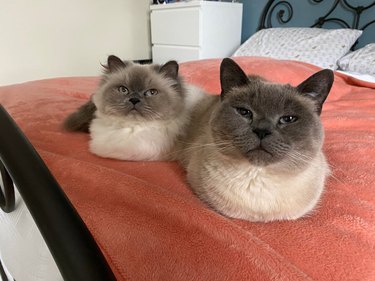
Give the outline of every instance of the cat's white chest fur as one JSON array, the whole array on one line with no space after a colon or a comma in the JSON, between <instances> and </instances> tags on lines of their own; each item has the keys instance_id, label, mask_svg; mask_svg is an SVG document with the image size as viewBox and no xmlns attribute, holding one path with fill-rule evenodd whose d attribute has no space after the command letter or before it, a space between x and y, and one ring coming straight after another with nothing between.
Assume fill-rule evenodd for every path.
<instances>
[{"instance_id":1,"label":"cat's white chest fur","mask_svg":"<svg viewBox=\"0 0 375 281\"><path fill-rule=\"evenodd\" d=\"M200 186L196 190L197 194L205 201L219 212L230 217L238 218L253 221L266 221L296 219L308 213L316 206L324 187L324 182L328 169L324 157L321 153L305 170L297 174L286 174L282 175L274 173L265 167L259 167L251 166L248 162L240 163L234 163L230 161L216 161L211 158L210 161L204 161L202 168L198 171L191 167L189 180L194 187Z\"/></svg>"},{"instance_id":2,"label":"cat's white chest fur","mask_svg":"<svg viewBox=\"0 0 375 281\"><path fill-rule=\"evenodd\" d=\"M171 157L172 149L175 140L180 130L181 120L136 122L136 121L131 122L117 118L110 118L100 115L93 120L90 129L91 140L90 143L90 151L102 157L136 161L147 160L165 160Z\"/></svg>"}]
</instances>

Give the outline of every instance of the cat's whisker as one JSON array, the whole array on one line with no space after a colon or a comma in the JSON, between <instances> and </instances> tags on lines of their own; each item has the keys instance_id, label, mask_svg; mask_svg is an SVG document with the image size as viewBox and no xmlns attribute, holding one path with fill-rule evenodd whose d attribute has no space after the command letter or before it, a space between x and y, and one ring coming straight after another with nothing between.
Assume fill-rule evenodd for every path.
<instances>
[{"instance_id":1,"label":"cat's whisker","mask_svg":"<svg viewBox=\"0 0 375 281\"><path fill-rule=\"evenodd\" d=\"M197 146L217 146L230 144L229 140L228 142L214 142L202 144L198 144L193 142L188 142L180 140L177 140L178 143L181 143L189 146L190 147L194 145Z\"/></svg>"},{"instance_id":2,"label":"cat's whisker","mask_svg":"<svg viewBox=\"0 0 375 281\"><path fill-rule=\"evenodd\" d=\"M171 154L181 153L185 154L186 153L190 153L192 150L193 152L199 149L210 148L210 147L215 148L216 151L222 151L229 148L230 143L228 142L220 142L210 143L200 144L185 142L181 140L176 141L179 143L182 143L186 145L186 147L171 152Z\"/></svg>"},{"instance_id":3,"label":"cat's whisker","mask_svg":"<svg viewBox=\"0 0 375 281\"><path fill-rule=\"evenodd\" d=\"M329 174L329 178L331 178L338 182L342 184L345 184L345 182L336 176L335 177L334 172L332 172Z\"/></svg>"},{"instance_id":4,"label":"cat's whisker","mask_svg":"<svg viewBox=\"0 0 375 281\"><path fill-rule=\"evenodd\" d=\"M150 107L148 106L144 106L144 108L143 108L145 112L149 113L151 115L152 119L156 120L161 118L161 114L154 110Z\"/></svg>"},{"instance_id":5,"label":"cat's whisker","mask_svg":"<svg viewBox=\"0 0 375 281\"><path fill-rule=\"evenodd\" d=\"M296 151L288 153L288 157L292 158L293 164L294 164L298 167L301 161L311 166L318 167L320 166L317 164L312 164L315 162L311 161L314 159L312 157L305 155ZM330 171L332 171L329 176L336 181L341 183L344 184L345 182L340 179L336 176L335 177L334 171L338 169L333 165L328 163L328 164Z\"/></svg>"},{"instance_id":6,"label":"cat's whisker","mask_svg":"<svg viewBox=\"0 0 375 281\"><path fill-rule=\"evenodd\" d=\"M178 152L187 152L194 151L198 149L202 148L202 149L210 147L214 147L217 145L211 144L207 144L203 145L200 145L192 146L175 151ZM218 148L215 149L219 150Z\"/></svg>"},{"instance_id":7,"label":"cat's whisker","mask_svg":"<svg viewBox=\"0 0 375 281\"><path fill-rule=\"evenodd\" d=\"M302 164L301 163L309 165L314 165L312 160L314 159L308 156L295 151L289 151L286 155L292 162L296 167L298 167Z\"/></svg>"},{"instance_id":8,"label":"cat's whisker","mask_svg":"<svg viewBox=\"0 0 375 281\"><path fill-rule=\"evenodd\" d=\"M107 105L106 108L107 113L111 114L115 114L116 112L121 111L127 108L126 107L125 105L115 104L111 104L113 105Z\"/></svg>"},{"instance_id":9,"label":"cat's whisker","mask_svg":"<svg viewBox=\"0 0 375 281\"><path fill-rule=\"evenodd\" d=\"M298 159L304 160L305 161L309 161L313 160L313 157L309 156L305 154L303 154L297 151L288 151L288 154L297 158Z\"/></svg>"}]
</instances>

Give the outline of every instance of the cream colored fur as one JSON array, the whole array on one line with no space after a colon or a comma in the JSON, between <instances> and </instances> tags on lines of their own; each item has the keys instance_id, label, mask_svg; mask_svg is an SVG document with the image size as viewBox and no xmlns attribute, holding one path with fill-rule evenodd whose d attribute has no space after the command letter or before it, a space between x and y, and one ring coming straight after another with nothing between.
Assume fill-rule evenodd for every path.
<instances>
[{"instance_id":1,"label":"cream colored fur","mask_svg":"<svg viewBox=\"0 0 375 281\"><path fill-rule=\"evenodd\" d=\"M227 157L219 152L213 146L207 146L193 154L187 167L188 180L194 190L200 198L222 214L230 217L254 221L290 220L299 218L311 212L316 205L324 188L324 183L329 170L325 157L321 152L302 170L291 172L280 172L277 166L257 167L251 165L246 159L240 160Z\"/></svg>"}]
</instances>

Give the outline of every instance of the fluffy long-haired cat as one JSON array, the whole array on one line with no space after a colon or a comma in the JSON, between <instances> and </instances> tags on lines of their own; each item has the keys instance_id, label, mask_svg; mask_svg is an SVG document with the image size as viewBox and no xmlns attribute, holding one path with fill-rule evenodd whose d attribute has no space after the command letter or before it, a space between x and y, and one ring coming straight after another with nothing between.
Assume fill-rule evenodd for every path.
<instances>
[{"instance_id":1,"label":"fluffy long-haired cat","mask_svg":"<svg viewBox=\"0 0 375 281\"><path fill-rule=\"evenodd\" d=\"M272 83L256 76L247 76L235 62L228 58L223 60L220 70L220 76L222 92L220 96L208 96L195 109L185 141L185 153L181 153L181 162L186 167L188 181L197 195L210 206L226 216L253 221L291 220L299 218L310 212L316 205L321 195L329 169L322 148L324 134L320 118L322 107L333 83L333 75L331 70L323 70L314 74L296 87Z\"/></svg>"},{"instance_id":2,"label":"fluffy long-haired cat","mask_svg":"<svg viewBox=\"0 0 375 281\"><path fill-rule=\"evenodd\" d=\"M174 60L162 65L151 64L146 66L122 60L112 54L108 59L104 74L98 88L90 100L69 116L64 123L66 129L70 131L89 131L91 136L90 151L99 156L124 160L166 160L173 159L175 142L184 132L190 116L190 111L194 103L203 95L199 89L183 83L178 74L179 65Z\"/></svg>"}]
</instances>

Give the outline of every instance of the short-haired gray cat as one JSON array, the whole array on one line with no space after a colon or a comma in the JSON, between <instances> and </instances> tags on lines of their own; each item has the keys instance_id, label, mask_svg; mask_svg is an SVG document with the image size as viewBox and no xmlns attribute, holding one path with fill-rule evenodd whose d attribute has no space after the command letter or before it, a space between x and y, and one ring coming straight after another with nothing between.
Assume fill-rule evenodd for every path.
<instances>
[{"instance_id":1,"label":"short-haired gray cat","mask_svg":"<svg viewBox=\"0 0 375 281\"><path fill-rule=\"evenodd\" d=\"M185 153L181 153L180 161L186 167L188 181L197 195L210 206L222 214L231 217L254 221L292 220L299 218L312 211L321 196L329 169L322 148L324 134L320 118L322 107L333 83L333 73L329 70L323 70L316 73L296 87L273 83L256 76L247 76L233 60L227 58L222 61L220 70L221 96L210 96L201 101L193 113L184 148Z\"/></svg>"},{"instance_id":2,"label":"short-haired gray cat","mask_svg":"<svg viewBox=\"0 0 375 281\"><path fill-rule=\"evenodd\" d=\"M178 75L178 64L174 60L162 65L151 64L147 65L142 65L123 60L111 54L108 59L104 74L98 88L93 95L91 100L86 103L75 112L68 116L64 124L66 129L70 131L89 131L91 136L90 151L99 156L124 160L170 160L174 158L175 141L185 132L185 128L190 119L190 112L194 103L202 97L203 93L197 88L183 83Z\"/></svg>"}]
</instances>

